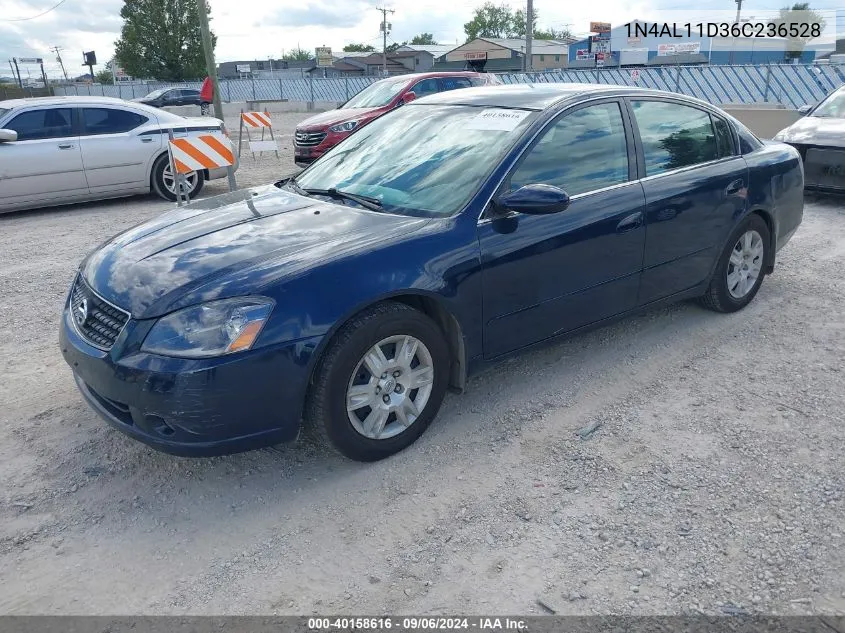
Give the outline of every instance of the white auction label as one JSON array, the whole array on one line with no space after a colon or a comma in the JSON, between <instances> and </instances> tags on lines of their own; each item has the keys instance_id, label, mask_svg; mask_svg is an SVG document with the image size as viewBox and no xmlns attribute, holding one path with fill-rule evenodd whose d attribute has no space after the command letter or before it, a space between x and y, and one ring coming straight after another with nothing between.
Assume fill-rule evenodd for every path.
<instances>
[{"instance_id":1,"label":"white auction label","mask_svg":"<svg viewBox=\"0 0 845 633\"><path fill-rule=\"evenodd\" d=\"M524 110L495 108L497 109L485 109L469 121L466 129L481 130L512 131L517 127L522 120L531 113Z\"/></svg>"}]
</instances>

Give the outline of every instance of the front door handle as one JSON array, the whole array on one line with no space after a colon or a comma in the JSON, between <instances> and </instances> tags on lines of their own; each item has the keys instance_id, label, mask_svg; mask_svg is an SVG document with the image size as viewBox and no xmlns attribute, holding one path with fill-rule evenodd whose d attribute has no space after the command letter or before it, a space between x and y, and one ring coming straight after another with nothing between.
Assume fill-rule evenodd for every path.
<instances>
[{"instance_id":1,"label":"front door handle","mask_svg":"<svg viewBox=\"0 0 845 633\"><path fill-rule=\"evenodd\" d=\"M616 228L616 233L624 233L635 229L641 226L643 221L643 216L642 212L636 212L626 217L620 221Z\"/></svg>"},{"instance_id":2,"label":"front door handle","mask_svg":"<svg viewBox=\"0 0 845 633\"><path fill-rule=\"evenodd\" d=\"M741 179L737 179L728 185L725 190L726 195L734 195L740 192L744 185L744 181Z\"/></svg>"},{"instance_id":3,"label":"front door handle","mask_svg":"<svg viewBox=\"0 0 845 633\"><path fill-rule=\"evenodd\" d=\"M64 150L72 149L76 146L73 144L59 144L57 149Z\"/></svg>"},{"instance_id":4,"label":"front door handle","mask_svg":"<svg viewBox=\"0 0 845 633\"><path fill-rule=\"evenodd\" d=\"M150 137L145 137L141 138L141 140L142 143L148 143L152 142L153 139Z\"/></svg>"}]
</instances>

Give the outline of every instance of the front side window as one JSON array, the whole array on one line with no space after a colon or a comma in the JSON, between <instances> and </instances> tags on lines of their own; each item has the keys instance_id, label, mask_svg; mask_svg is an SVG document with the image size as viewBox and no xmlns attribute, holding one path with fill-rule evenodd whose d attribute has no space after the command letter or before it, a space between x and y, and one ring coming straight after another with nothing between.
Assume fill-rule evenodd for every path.
<instances>
[{"instance_id":1,"label":"front side window","mask_svg":"<svg viewBox=\"0 0 845 633\"><path fill-rule=\"evenodd\" d=\"M469 79L465 77L447 77L440 80L443 82L443 89L446 91L451 90L471 87L471 83Z\"/></svg>"},{"instance_id":2,"label":"front side window","mask_svg":"<svg viewBox=\"0 0 845 633\"><path fill-rule=\"evenodd\" d=\"M296 185L304 189L337 190L378 199L386 212L429 217L441 217L455 214L462 209L535 117L536 113L524 110L446 105L417 105L413 103L377 119L350 136L296 177Z\"/></svg>"},{"instance_id":3,"label":"front side window","mask_svg":"<svg viewBox=\"0 0 845 633\"><path fill-rule=\"evenodd\" d=\"M69 137L73 135L71 108L50 108L30 111L22 113L15 117L6 127L18 133L18 141Z\"/></svg>"},{"instance_id":4,"label":"front side window","mask_svg":"<svg viewBox=\"0 0 845 633\"><path fill-rule=\"evenodd\" d=\"M626 182L629 175L627 144L623 120L619 104L612 102L585 107L565 114L545 130L542 137L527 153L512 175L510 189L514 190L529 184L547 184L556 186L565 191L571 196Z\"/></svg>"},{"instance_id":5,"label":"front side window","mask_svg":"<svg viewBox=\"0 0 845 633\"><path fill-rule=\"evenodd\" d=\"M83 134L92 135L124 133L136 128L146 122L148 118L136 113L122 110L107 108L82 108Z\"/></svg>"},{"instance_id":6,"label":"front side window","mask_svg":"<svg viewBox=\"0 0 845 633\"><path fill-rule=\"evenodd\" d=\"M432 78L428 78L420 81L412 87L412 90L418 98L421 97L436 93L439 91L437 80Z\"/></svg>"},{"instance_id":7,"label":"front side window","mask_svg":"<svg viewBox=\"0 0 845 633\"><path fill-rule=\"evenodd\" d=\"M646 167L646 176L652 176L670 170L715 160L718 156L717 144L710 117L708 113L693 107L670 102L652 101L633 101L632 105L642 141Z\"/></svg>"}]
</instances>

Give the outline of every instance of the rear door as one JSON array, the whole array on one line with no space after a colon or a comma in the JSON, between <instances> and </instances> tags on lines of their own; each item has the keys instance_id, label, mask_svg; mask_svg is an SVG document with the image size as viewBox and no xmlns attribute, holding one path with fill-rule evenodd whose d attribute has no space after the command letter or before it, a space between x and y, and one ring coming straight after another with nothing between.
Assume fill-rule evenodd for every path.
<instances>
[{"instance_id":1,"label":"rear door","mask_svg":"<svg viewBox=\"0 0 845 633\"><path fill-rule=\"evenodd\" d=\"M123 108L107 106L103 107L80 107L81 130L80 141L83 163L89 187L92 193L130 192L149 189L149 164L161 149L163 141L161 133L149 133L150 124L156 124L149 116Z\"/></svg>"},{"instance_id":2,"label":"rear door","mask_svg":"<svg viewBox=\"0 0 845 633\"><path fill-rule=\"evenodd\" d=\"M88 195L88 187L83 168L79 140L73 125L73 109L69 107L33 107L16 115L2 127L18 132L18 141L0 144L0 209L8 210L40 203L51 204L82 198Z\"/></svg>"},{"instance_id":3,"label":"rear door","mask_svg":"<svg viewBox=\"0 0 845 633\"><path fill-rule=\"evenodd\" d=\"M638 149L644 169L642 182L646 198L646 238L643 273L639 303L644 304L687 290L707 280L729 230L746 208L748 170L745 160L737 153L732 132L724 120L692 105L671 100L631 98L630 103L632 115L638 132Z\"/></svg>"}]
</instances>

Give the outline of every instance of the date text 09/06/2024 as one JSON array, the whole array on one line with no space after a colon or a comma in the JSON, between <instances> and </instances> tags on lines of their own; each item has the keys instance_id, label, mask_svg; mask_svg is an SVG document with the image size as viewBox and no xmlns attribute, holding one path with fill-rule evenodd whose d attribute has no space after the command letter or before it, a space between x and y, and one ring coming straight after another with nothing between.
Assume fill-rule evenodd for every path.
<instances>
[{"instance_id":1,"label":"date text 09/06/2024","mask_svg":"<svg viewBox=\"0 0 845 633\"><path fill-rule=\"evenodd\" d=\"M524 633L529 629L522 619L505 617L408 617L386 617L313 617L308 619L308 629L315 631L328 631L335 630L348 631L357 630L366 631L370 630L429 631L462 630L486 632L491 631L512 631Z\"/></svg>"},{"instance_id":2,"label":"date text 09/06/2024","mask_svg":"<svg viewBox=\"0 0 845 633\"><path fill-rule=\"evenodd\" d=\"M628 37L663 37L670 38L709 37L786 38L816 38L822 36L823 24L816 22L745 22L741 23L715 22L681 23L658 23L626 23Z\"/></svg>"}]
</instances>

